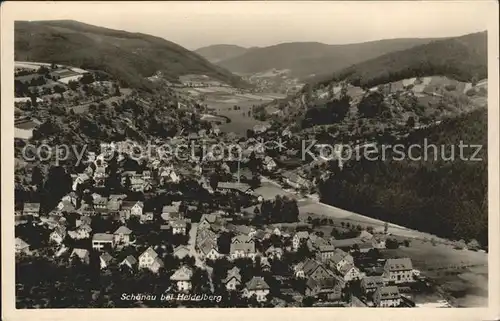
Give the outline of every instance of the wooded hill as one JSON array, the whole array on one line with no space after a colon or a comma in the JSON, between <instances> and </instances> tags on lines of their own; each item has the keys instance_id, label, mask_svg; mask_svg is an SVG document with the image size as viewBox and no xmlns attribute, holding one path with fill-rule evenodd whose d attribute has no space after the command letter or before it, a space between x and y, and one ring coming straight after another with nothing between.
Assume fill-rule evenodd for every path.
<instances>
[{"instance_id":1,"label":"wooded hill","mask_svg":"<svg viewBox=\"0 0 500 321\"><path fill-rule=\"evenodd\" d=\"M175 81L179 76L189 74L203 74L236 86L243 86L247 85L241 79L225 69L214 65L202 57L174 43L161 38L139 33L133 33L100 27L69 20L60 20L56 21L15 21L15 60L65 64L85 69L102 70L111 74L125 86L135 88L148 88L152 86L145 78L153 75L160 70L169 80Z\"/></svg>"}]
</instances>

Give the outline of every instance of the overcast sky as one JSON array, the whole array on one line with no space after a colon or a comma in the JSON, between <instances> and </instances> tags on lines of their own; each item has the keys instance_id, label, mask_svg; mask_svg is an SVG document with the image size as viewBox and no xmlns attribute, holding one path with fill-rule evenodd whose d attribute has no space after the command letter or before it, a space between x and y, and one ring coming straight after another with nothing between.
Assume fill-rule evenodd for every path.
<instances>
[{"instance_id":1,"label":"overcast sky","mask_svg":"<svg viewBox=\"0 0 500 321\"><path fill-rule=\"evenodd\" d=\"M441 37L462 35L487 29L485 16L492 10L491 1L455 1L375 2L302 2L269 1L265 2L137 2L93 4L83 3L31 3L21 2L22 10L16 12L16 20L38 20L69 19L106 27L155 35L177 43L191 50L213 44L234 44L247 47L254 46L267 46L285 42L310 41L332 44L352 43L391 38L423 37Z\"/></svg>"}]
</instances>

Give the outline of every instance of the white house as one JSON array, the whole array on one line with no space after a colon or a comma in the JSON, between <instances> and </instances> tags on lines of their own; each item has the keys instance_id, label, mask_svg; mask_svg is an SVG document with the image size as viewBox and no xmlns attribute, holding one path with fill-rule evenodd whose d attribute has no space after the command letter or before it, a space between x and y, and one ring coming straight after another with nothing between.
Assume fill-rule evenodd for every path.
<instances>
[{"instance_id":1,"label":"white house","mask_svg":"<svg viewBox=\"0 0 500 321\"><path fill-rule=\"evenodd\" d=\"M383 278L385 282L389 283L393 283L397 284L404 283L414 282L413 274L413 270L412 263L410 258L394 258L392 259L387 259L385 263L384 268Z\"/></svg>"},{"instance_id":2,"label":"white house","mask_svg":"<svg viewBox=\"0 0 500 321\"><path fill-rule=\"evenodd\" d=\"M186 291L186 292L190 290L192 286L191 284L191 280L193 273L193 272L189 267L185 266L181 266L178 270L176 270L172 276L171 275L170 280L176 282L178 290L181 291Z\"/></svg>"},{"instance_id":3,"label":"white house","mask_svg":"<svg viewBox=\"0 0 500 321\"><path fill-rule=\"evenodd\" d=\"M93 235L92 242L92 248L100 251L107 247L108 248L113 248L115 244L114 243L114 236L113 234L103 233L97 233Z\"/></svg>"},{"instance_id":4,"label":"white house","mask_svg":"<svg viewBox=\"0 0 500 321\"><path fill-rule=\"evenodd\" d=\"M163 261L159 258L157 253L150 247L142 253L139 257L139 263L138 265L140 269L142 268L146 268L152 271L152 272L156 273L158 272L160 268L164 266Z\"/></svg>"}]
</instances>

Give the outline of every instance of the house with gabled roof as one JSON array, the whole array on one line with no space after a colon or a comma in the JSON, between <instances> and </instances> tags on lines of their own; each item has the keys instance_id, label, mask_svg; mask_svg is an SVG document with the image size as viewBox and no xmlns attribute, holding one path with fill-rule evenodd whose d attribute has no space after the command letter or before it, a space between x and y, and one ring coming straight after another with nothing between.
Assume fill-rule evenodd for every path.
<instances>
[{"instance_id":1,"label":"house with gabled roof","mask_svg":"<svg viewBox=\"0 0 500 321\"><path fill-rule=\"evenodd\" d=\"M348 253L340 249L334 249L334 254L329 259L329 266L338 271L345 265L348 264L353 264L354 260L352 256Z\"/></svg>"},{"instance_id":2,"label":"house with gabled roof","mask_svg":"<svg viewBox=\"0 0 500 321\"><path fill-rule=\"evenodd\" d=\"M263 302L267 301L267 295L268 295L270 291L270 287L269 286L265 281L263 277L260 277L254 276L251 280L246 283L243 292L242 296L248 298L255 296L258 302Z\"/></svg>"},{"instance_id":3,"label":"house with gabled roof","mask_svg":"<svg viewBox=\"0 0 500 321\"><path fill-rule=\"evenodd\" d=\"M141 218L142 217L144 205L142 201L123 201L121 207L121 211L125 212L125 216L127 219L131 216L135 216L139 218Z\"/></svg>"},{"instance_id":4,"label":"house with gabled roof","mask_svg":"<svg viewBox=\"0 0 500 321\"><path fill-rule=\"evenodd\" d=\"M173 251L173 256L179 258L177 259L182 259L189 255L190 255L190 250L187 246L183 245L178 245Z\"/></svg>"},{"instance_id":5,"label":"house with gabled roof","mask_svg":"<svg viewBox=\"0 0 500 321\"><path fill-rule=\"evenodd\" d=\"M193 275L193 273L192 269L186 266L181 266L180 268L176 270L170 278L171 281L175 282L179 291L183 291L186 292L190 290L192 286L191 283L191 279Z\"/></svg>"},{"instance_id":6,"label":"house with gabled roof","mask_svg":"<svg viewBox=\"0 0 500 321\"><path fill-rule=\"evenodd\" d=\"M64 240L65 239L67 234L66 227L62 225L58 225L50 235L50 241L54 242L57 244L61 244Z\"/></svg>"},{"instance_id":7,"label":"house with gabled roof","mask_svg":"<svg viewBox=\"0 0 500 321\"><path fill-rule=\"evenodd\" d=\"M90 255L88 250L79 248L74 248L70 256L70 260L76 257L77 258L83 263L88 264L89 264L90 260Z\"/></svg>"},{"instance_id":8,"label":"house with gabled roof","mask_svg":"<svg viewBox=\"0 0 500 321\"><path fill-rule=\"evenodd\" d=\"M129 255L118 265L123 266L125 266L132 270L135 270L136 267L138 262L137 261L134 256L130 255Z\"/></svg>"},{"instance_id":9,"label":"house with gabled roof","mask_svg":"<svg viewBox=\"0 0 500 321\"><path fill-rule=\"evenodd\" d=\"M266 256L275 259L281 259L281 258L283 254L283 249L272 245L265 251Z\"/></svg>"},{"instance_id":10,"label":"house with gabled roof","mask_svg":"<svg viewBox=\"0 0 500 321\"><path fill-rule=\"evenodd\" d=\"M314 259L308 259L302 262L301 262L294 266L294 273L296 277L303 278L307 278L320 279L334 276L334 273L322 264Z\"/></svg>"},{"instance_id":11,"label":"house with gabled roof","mask_svg":"<svg viewBox=\"0 0 500 321\"><path fill-rule=\"evenodd\" d=\"M211 224L213 224L217 221L218 217L216 214L202 214L198 226L200 228L210 228Z\"/></svg>"},{"instance_id":12,"label":"house with gabled roof","mask_svg":"<svg viewBox=\"0 0 500 321\"><path fill-rule=\"evenodd\" d=\"M327 301L338 301L341 299L343 284L333 277L328 278L318 279L309 278L306 282L306 287L305 292L306 296L315 297Z\"/></svg>"},{"instance_id":13,"label":"house with gabled roof","mask_svg":"<svg viewBox=\"0 0 500 321\"><path fill-rule=\"evenodd\" d=\"M309 232L307 231L298 231L300 232L296 232L292 239L292 242L293 250L296 251L299 249L301 243L307 241L307 240L309 237Z\"/></svg>"},{"instance_id":14,"label":"house with gabled roof","mask_svg":"<svg viewBox=\"0 0 500 321\"><path fill-rule=\"evenodd\" d=\"M15 253L17 254L21 254L21 253L25 254L29 254L31 253L30 249L30 245L19 237L18 236L15 240Z\"/></svg>"},{"instance_id":15,"label":"house with gabled roof","mask_svg":"<svg viewBox=\"0 0 500 321\"><path fill-rule=\"evenodd\" d=\"M222 280L222 283L227 287L225 288L229 291L233 291L237 289L237 288L241 283L241 277L239 268L235 266L227 272L227 274L226 278Z\"/></svg>"},{"instance_id":16,"label":"house with gabled roof","mask_svg":"<svg viewBox=\"0 0 500 321\"><path fill-rule=\"evenodd\" d=\"M101 254L99 258L100 264L100 268L102 269L106 269L112 263L113 259L113 257L107 252L105 252Z\"/></svg>"},{"instance_id":17,"label":"house with gabled roof","mask_svg":"<svg viewBox=\"0 0 500 321\"><path fill-rule=\"evenodd\" d=\"M341 267L338 271L339 273L342 277L345 282L349 282L349 281L362 279L364 276L360 271L354 264L350 263L349 263L342 266Z\"/></svg>"},{"instance_id":18,"label":"house with gabled roof","mask_svg":"<svg viewBox=\"0 0 500 321\"><path fill-rule=\"evenodd\" d=\"M150 247L144 251L139 257L139 268L146 268L150 270L154 273L157 273L164 265L163 261L162 261L158 255L153 249L154 248Z\"/></svg>"},{"instance_id":19,"label":"house with gabled roof","mask_svg":"<svg viewBox=\"0 0 500 321\"><path fill-rule=\"evenodd\" d=\"M122 245L129 245L131 241L130 239L132 232L129 228L123 225L122 225L113 233L114 237L114 242L117 246L118 244Z\"/></svg>"},{"instance_id":20,"label":"house with gabled roof","mask_svg":"<svg viewBox=\"0 0 500 321\"><path fill-rule=\"evenodd\" d=\"M254 240L246 235L241 234L232 238L230 248L230 258L234 260L238 258L248 258L255 259L256 253L255 244Z\"/></svg>"}]
</instances>

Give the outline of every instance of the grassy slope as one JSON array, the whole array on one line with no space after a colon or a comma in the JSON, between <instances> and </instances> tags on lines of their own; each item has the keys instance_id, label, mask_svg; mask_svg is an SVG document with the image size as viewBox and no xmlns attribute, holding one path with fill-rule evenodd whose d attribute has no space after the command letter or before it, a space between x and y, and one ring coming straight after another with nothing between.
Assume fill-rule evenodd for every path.
<instances>
[{"instance_id":1,"label":"grassy slope","mask_svg":"<svg viewBox=\"0 0 500 321\"><path fill-rule=\"evenodd\" d=\"M312 74L323 74L326 72L333 72L357 63L394 51L406 49L424 43L428 43L432 39L390 39L356 44L340 45L329 45L321 43L309 42L303 42L285 43L267 47L254 49L242 55L222 61L218 62L218 64L234 72L238 72L253 73L265 71L273 68L280 69L291 69L295 75L302 77L306 77Z\"/></svg>"},{"instance_id":2,"label":"grassy slope","mask_svg":"<svg viewBox=\"0 0 500 321\"><path fill-rule=\"evenodd\" d=\"M19 21L15 23L15 60L22 60L61 63L91 69L103 70L110 73L124 83L132 87L148 87L144 77L149 77L159 70L163 71L169 78L174 79L181 75L188 74L205 74L235 85L243 85L240 79L224 69L214 65L198 55L176 44L158 37L137 33L132 33L93 26L74 21L63 21L39 21L35 22Z\"/></svg>"}]
</instances>

